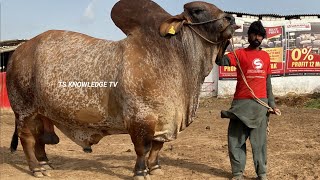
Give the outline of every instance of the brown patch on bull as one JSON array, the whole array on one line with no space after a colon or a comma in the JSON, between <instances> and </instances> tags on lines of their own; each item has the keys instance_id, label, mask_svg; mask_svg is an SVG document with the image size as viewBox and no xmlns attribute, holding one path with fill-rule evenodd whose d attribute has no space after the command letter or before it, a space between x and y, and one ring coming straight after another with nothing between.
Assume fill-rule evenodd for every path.
<instances>
[{"instance_id":1,"label":"brown patch on bull","mask_svg":"<svg viewBox=\"0 0 320 180\"><path fill-rule=\"evenodd\" d=\"M82 109L78 111L75 115L77 121L84 123L97 123L101 121L102 121L103 117L95 108L93 108L87 107L89 108Z\"/></svg>"}]
</instances>

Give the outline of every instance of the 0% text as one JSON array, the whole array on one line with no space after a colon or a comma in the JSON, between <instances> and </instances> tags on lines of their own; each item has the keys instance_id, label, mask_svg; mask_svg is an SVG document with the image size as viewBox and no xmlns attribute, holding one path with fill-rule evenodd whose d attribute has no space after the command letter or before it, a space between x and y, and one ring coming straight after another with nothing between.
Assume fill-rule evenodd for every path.
<instances>
[{"instance_id":1,"label":"0% text","mask_svg":"<svg viewBox=\"0 0 320 180\"><path fill-rule=\"evenodd\" d=\"M314 59L314 57L311 53L311 48L307 49L309 48L305 48L301 49L294 49L291 54L291 56L292 60L297 61L301 59L302 57L304 61L305 60L307 59L310 60L310 61Z\"/></svg>"}]
</instances>

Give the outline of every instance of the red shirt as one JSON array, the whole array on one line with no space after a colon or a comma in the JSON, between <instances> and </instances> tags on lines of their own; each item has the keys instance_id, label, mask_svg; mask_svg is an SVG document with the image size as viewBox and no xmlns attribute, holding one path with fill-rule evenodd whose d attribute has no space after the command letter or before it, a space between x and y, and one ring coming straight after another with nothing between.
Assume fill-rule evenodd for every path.
<instances>
[{"instance_id":1,"label":"red shirt","mask_svg":"<svg viewBox=\"0 0 320 180\"><path fill-rule=\"evenodd\" d=\"M243 49L237 49L236 52L238 59L239 59L241 68L244 74L249 85L255 94L259 98L267 98L267 94L266 83L267 76L271 74L270 59L269 54L262 50L258 50L245 48ZM253 97L248 88L244 82L241 76L239 68L237 67L237 82L236 91L234 95L234 99L247 99ZM236 59L233 52L226 55L229 57L231 66L237 66Z\"/></svg>"}]
</instances>

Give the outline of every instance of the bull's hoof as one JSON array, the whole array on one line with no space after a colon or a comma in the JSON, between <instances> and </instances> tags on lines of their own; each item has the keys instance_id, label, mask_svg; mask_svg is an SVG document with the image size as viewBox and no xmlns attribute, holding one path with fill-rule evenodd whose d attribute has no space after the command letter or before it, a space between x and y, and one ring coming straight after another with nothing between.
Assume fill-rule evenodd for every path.
<instances>
[{"instance_id":1,"label":"bull's hoof","mask_svg":"<svg viewBox=\"0 0 320 180\"><path fill-rule=\"evenodd\" d=\"M46 169L42 168L37 168L33 169L32 173L34 177L41 178L45 176L50 176L48 177L52 176L50 174Z\"/></svg>"},{"instance_id":2,"label":"bull's hoof","mask_svg":"<svg viewBox=\"0 0 320 180\"><path fill-rule=\"evenodd\" d=\"M40 138L42 143L47 144L58 144L59 142L59 137L53 132L44 132L44 133Z\"/></svg>"},{"instance_id":3,"label":"bull's hoof","mask_svg":"<svg viewBox=\"0 0 320 180\"><path fill-rule=\"evenodd\" d=\"M53 170L54 169L52 165L50 165L52 164L47 161L40 161L39 163L43 169L44 168L46 170Z\"/></svg>"},{"instance_id":4,"label":"bull's hoof","mask_svg":"<svg viewBox=\"0 0 320 180\"><path fill-rule=\"evenodd\" d=\"M136 171L134 176L133 179L134 180L151 180L151 179L148 173L148 170L147 169L145 170Z\"/></svg>"},{"instance_id":5,"label":"bull's hoof","mask_svg":"<svg viewBox=\"0 0 320 180\"><path fill-rule=\"evenodd\" d=\"M151 167L149 171L150 175L164 175L164 172L162 170L160 165L156 165L152 167Z\"/></svg>"}]
</instances>

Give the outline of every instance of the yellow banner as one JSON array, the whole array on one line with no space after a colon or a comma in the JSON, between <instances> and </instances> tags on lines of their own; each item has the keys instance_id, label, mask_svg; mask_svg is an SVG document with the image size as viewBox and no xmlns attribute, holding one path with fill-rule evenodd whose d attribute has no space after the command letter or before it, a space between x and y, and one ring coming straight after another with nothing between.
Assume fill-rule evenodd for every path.
<instances>
[{"instance_id":1,"label":"yellow banner","mask_svg":"<svg viewBox=\"0 0 320 180\"><path fill-rule=\"evenodd\" d=\"M268 53L270 57L270 61L273 62L282 62L283 56L283 47L278 47L276 48L264 48L263 50L267 52Z\"/></svg>"}]
</instances>

